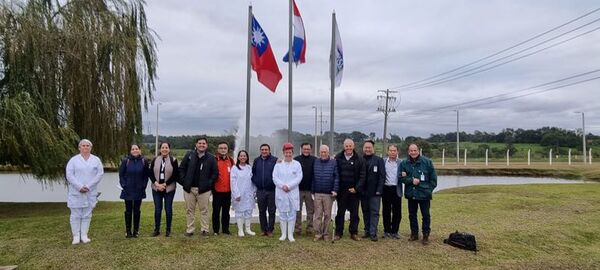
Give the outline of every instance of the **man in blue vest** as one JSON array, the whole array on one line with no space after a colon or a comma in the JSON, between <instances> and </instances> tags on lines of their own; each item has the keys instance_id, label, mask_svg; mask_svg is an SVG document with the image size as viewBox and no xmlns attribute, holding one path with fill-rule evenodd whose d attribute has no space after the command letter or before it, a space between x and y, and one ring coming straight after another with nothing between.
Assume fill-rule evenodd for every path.
<instances>
[{"instance_id":1,"label":"man in blue vest","mask_svg":"<svg viewBox=\"0 0 600 270\"><path fill-rule=\"evenodd\" d=\"M264 236L272 237L274 228L276 207L275 202L275 185L273 181L273 171L277 161L277 157L271 155L269 144L262 144L260 147L260 156L255 159L252 166L252 176L251 180L256 187L257 202L259 210L259 218L262 234ZM267 218L267 211L268 213L268 221Z\"/></svg>"}]
</instances>

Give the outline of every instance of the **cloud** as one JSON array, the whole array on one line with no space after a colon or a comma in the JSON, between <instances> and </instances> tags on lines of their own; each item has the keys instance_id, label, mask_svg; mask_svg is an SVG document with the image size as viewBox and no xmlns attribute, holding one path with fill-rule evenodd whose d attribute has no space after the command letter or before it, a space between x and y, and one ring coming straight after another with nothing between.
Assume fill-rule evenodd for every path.
<instances>
[{"instance_id":1,"label":"cloud","mask_svg":"<svg viewBox=\"0 0 600 270\"><path fill-rule=\"evenodd\" d=\"M346 57L343 85L335 91L335 130L342 132L355 130L382 135L384 114L377 112L377 91L417 81L452 69L511 46L596 8L596 1L554 1L541 4L537 1L498 0L492 1L380 1L336 0L332 1L297 1L305 23L308 44L307 63L293 68L294 130L306 133L314 132L314 106L322 107L328 122L324 129L329 130L330 88L328 64L331 35L331 13L335 8ZM162 134L219 134L239 126L245 118L246 78L246 37L248 5L240 1L217 1L201 2L187 0L183 1L149 1L146 7L150 26L161 36L158 42L159 76L156 96L161 105L159 122ZM431 133L455 131L455 113L450 109L423 113L423 109L439 107L522 89L598 68L600 57L596 44L600 43L600 30L578 39L489 71L435 86L399 93L398 111L390 115L389 129L393 134L427 136ZM537 128L543 126L577 128L581 122L574 110L585 110L591 132L600 133L600 108L593 100L600 100L600 80L500 103L461 109L461 129L497 132L504 128ZM278 129L287 128L288 66L280 60L287 49L287 1L266 0L254 2L253 11L268 35L283 76L276 93L272 93L256 81L256 74L252 71L251 88L251 133L267 135ZM154 132L156 109L153 105L144 116L145 130ZM598 17L600 13L583 20L579 25ZM599 21L586 29L600 26Z\"/></svg>"}]
</instances>

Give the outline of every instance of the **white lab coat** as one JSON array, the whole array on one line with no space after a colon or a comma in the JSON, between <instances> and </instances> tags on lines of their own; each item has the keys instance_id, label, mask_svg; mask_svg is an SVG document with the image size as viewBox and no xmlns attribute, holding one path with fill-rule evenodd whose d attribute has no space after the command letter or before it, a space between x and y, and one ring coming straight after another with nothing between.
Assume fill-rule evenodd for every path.
<instances>
[{"instance_id":1,"label":"white lab coat","mask_svg":"<svg viewBox=\"0 0 600 270\"><path fill-rule=\"evenodd\" d=\"M252 174L252 168L249 164L244 166L240 166L241 170L236 167L238 166L233 166L231 170L230 176L231 182L230 180L232 203L233 207L236 212L242 212L246 211L253 210L255 206L255 196L256 188L251 180ZM238 196L242 198L239 202L235 200Z\"/></svg>"},{"instance_id":2,"label":"white lab coat","mask_svg":"<svg viewBox=\"0 0 600 270\"><path fill-rule=\"evenodd\" d=\"M67 206L70 208L80 208L95 207L97 202L98 192L97 187L102 178L103 172L103 165L100 159L96 156L91 154L87 161L79 154L70 159L66 167L66 178L68 182L68 191ZM90 190L85 193L81 193L79 190L85 186Z\"/></svg>"},{"instance_id":3,"label":"white lab coat","mask_svg":"<svg viewBox=\"0 0 600 270\"><path fill-rule=\"evenodd\" d=\"M273 180L276 187L275 200L277 209L281 212L300 211L300 199L298 186L303 178L301 164L297 161L293 159L290 163L284 161L276 164L273 173ZM289 192L285 192L282 188L286 184L290 190Z\"/></svg>"}]
</instances>

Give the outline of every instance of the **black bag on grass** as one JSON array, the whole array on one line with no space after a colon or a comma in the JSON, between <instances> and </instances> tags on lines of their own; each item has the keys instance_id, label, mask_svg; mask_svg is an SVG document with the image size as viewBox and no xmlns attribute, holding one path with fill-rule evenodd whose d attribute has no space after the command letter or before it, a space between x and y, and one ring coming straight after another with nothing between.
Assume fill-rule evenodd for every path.
<instances>
[{"instance_id":1,"label":"black bag on grass","mask_svg":"<svg viewBox=\"0 0 600 270\"><path fill-rule=\"evenodd\" d=\"M475 236L471 234L463 232L459 232L457 231L454 233L449 234L449 238L444 240L444 243L448 244L455 247L463 249L477 252L477 246Z\"/></svg>"}]
</instances>

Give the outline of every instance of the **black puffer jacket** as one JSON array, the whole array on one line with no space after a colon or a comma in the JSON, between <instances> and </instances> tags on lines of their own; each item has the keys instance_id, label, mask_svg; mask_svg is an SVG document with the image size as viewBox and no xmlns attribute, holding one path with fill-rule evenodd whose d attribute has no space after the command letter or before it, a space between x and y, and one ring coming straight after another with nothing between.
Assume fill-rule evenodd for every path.
<instances>
[{"instance_id":1,"label":"black puffer jacket","mask_svg":"<svg viewBox=\"0 0 600 270\"><path fill-rule=\"evenodd\" d=\"M203 193L207 191L211 190L213 184L218 177L218 170L215 156L207 152L200 159L196 150L191 150L185 155L179 168L180 181L179 182L185 191L189 193L191 190L192 186L197 185L199 193Z\"/></svg>"}]
</instances>

